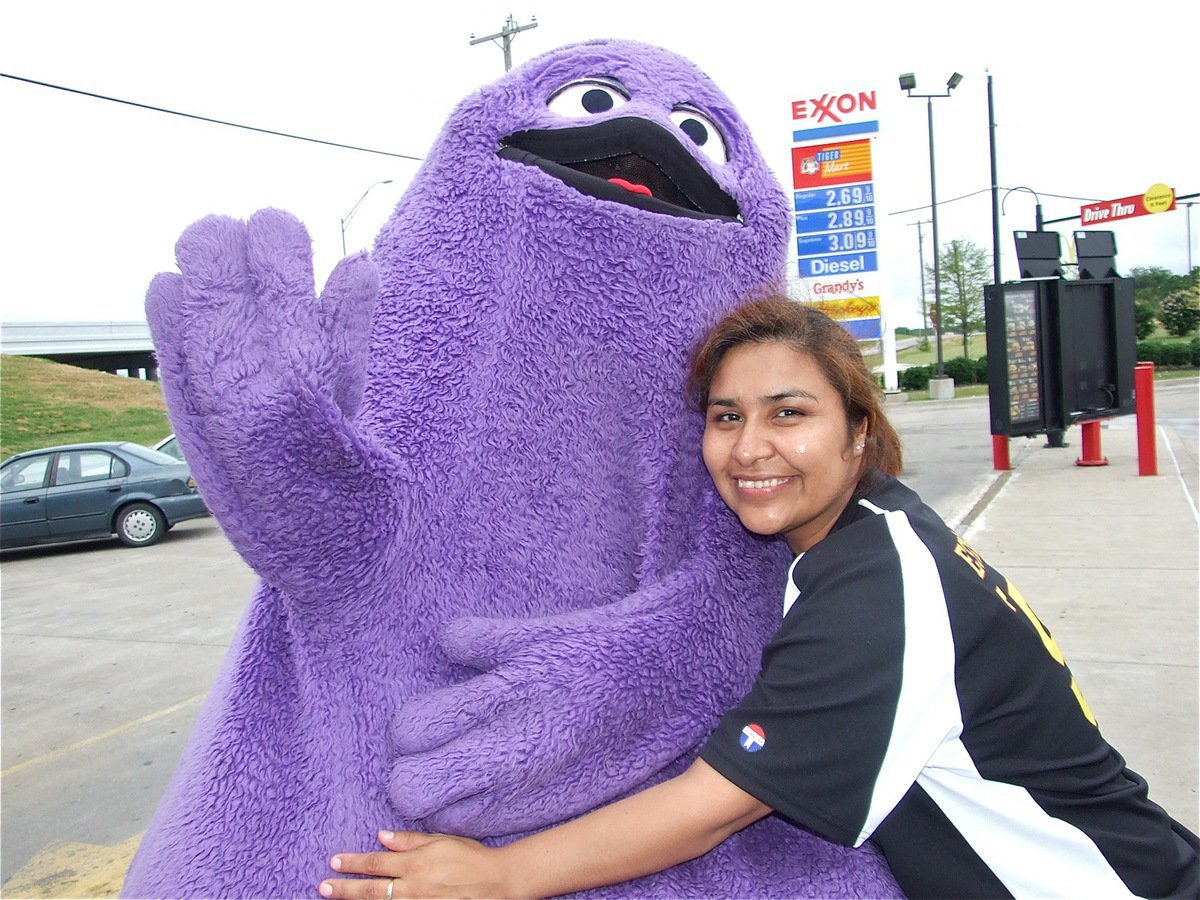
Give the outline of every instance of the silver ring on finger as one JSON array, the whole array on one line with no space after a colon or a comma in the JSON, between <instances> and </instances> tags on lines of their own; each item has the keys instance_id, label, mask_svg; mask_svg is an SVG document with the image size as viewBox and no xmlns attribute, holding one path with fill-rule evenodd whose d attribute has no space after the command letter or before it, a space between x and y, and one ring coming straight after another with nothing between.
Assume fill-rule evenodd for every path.
<instances>
[{"instance_id":1,"label":"silver ring on finger","mask_svg":"<svg viewBox=\"0 0 1200 900\"><path fill-rule=\"evenodd\" d=\"M393 900L393 896L395 884L395 878L390 878L387 883L386 895L386 900Z\"/></svg>"}]
</instances>

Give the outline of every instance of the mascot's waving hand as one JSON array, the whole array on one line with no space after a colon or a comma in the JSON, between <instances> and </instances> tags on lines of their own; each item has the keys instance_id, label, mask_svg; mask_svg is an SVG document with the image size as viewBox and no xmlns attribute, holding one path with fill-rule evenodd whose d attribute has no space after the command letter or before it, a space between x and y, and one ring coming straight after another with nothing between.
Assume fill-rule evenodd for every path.
<instances>
[{"instance_id":1,"label":"mascot's waving hand","mask_svg":"<svg viewBox=\"0 0 1200 900\"><path fill-rule=\"evenodd\" d=\"M181 444L221 528L261 579L164 801L133 863L125 889L130 896L289 897L312 895L334 850L373 849L378 827L439 829L495 839L548 825L681 769L719 717L750 686L763 644L778 624L786 548L748 535L716 497L700 459L701 416L687 410L681 388L691 345L720 312L781 278L790 218L786 201L729 100L686 59L642 44L601 41L562 48L515 70L458 106L371 253L345 259L316 296L308 234L290 215L268 209L243 222L213 216L192 226L177 243L180 274L155 278L147 300L168 406ZM831 846L776 818L757 824L698 861L609 892L645 896L886 895L896 888L879 856Z\"/></svg>"}]
</instances>

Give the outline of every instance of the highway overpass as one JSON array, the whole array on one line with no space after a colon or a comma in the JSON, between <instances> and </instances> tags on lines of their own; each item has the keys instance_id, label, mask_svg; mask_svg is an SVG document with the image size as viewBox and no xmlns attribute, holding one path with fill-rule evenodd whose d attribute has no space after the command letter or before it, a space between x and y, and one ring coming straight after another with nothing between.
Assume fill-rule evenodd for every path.
<instances>
[{"instance_id":1,"label":"highway overpass","mask_svg":"<svg viewBox=\"0 0 1200 900\"><path fill-rule=\"evenodd\" d=\"M149 380L157 380L157 365L148 325L144 322L0 322L0 353L7 355L33 356L71 365Z\"/></svg>"}]
</instances>

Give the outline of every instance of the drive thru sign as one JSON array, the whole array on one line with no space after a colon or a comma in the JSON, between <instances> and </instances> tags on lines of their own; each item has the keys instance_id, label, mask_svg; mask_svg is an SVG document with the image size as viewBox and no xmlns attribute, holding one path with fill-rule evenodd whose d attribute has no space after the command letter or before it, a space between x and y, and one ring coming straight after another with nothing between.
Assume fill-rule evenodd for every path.
<instances>
[{"instance_id":1,"label":"drive thru sign","mask_svg":"<svg viewBox=\"0 0 1200 900\"><path fill-rule=\"evenodd\" d=\"M1081 207L1080 218L1083 226L1111 223L1117 220L1172 210L1176 208L1174 189L1162 184L1155 184L1143 195L1136 195L1115 200L1103 201Z\"/></svg>"}]
</instances>

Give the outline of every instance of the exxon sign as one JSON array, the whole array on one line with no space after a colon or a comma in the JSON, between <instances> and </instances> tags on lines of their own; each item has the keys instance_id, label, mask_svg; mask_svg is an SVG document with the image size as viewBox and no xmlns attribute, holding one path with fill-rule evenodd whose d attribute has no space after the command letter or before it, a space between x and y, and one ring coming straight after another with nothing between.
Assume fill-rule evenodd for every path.
<instances>
[{"instance_id":1,"label":"exxon sign","mask_svg":"<svg viewBox=\"0 0 1200 900\"><path fill-rule=\"evenodd\" d=\"M794 120L811 120L817 123L828 122L841 123L844 117L860 112L875 111L877 106L876 91L845 93L839 95L823 94L820 98L792 101L792 115Z\"/></svg>"}]
</instances>

